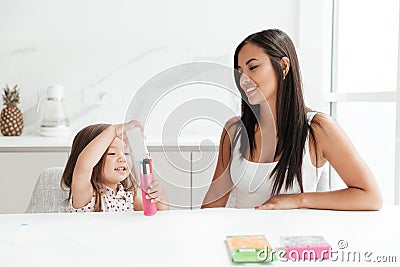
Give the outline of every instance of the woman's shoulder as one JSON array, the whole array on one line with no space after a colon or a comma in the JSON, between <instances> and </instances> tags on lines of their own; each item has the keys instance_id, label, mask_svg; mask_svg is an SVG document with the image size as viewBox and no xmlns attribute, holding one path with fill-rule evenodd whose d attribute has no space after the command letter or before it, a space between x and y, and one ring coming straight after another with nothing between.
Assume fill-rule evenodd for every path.
<instances>
[{"instance_id":1,"label":"woman's shoulder","mask_svg":"<svg viewBox=\"0 0 400 267\"><path fill-rule=\"evenodd\" d=\"M220 144L220 149L224 148L224 150L229 151L230 151L231 143L233 140L237 130L238 126L238 122L239 122L241 118L238 116L234 117L233 117L226 121L221 135Z\"/></svg>"},{"instance_id":2,"label":"woman's shoulder","mask_svg":"<svg viewBox=\"0 0 400 267\"><path fill-rule=\"evenodd\" d=\"M311 122L311 126L314 130L318 131L322 131L324 132L328 130L331 130L338 127L339 126L335 119L329 115L321 112L317 112L313 118Z\"/></svg>"},{"instance_id":3,"label":"woman's shoulder","mask_svg":"<svg viewBox=\"0 0 400 267\"><path fill-rule=\"evenodd\" d=\"M330 144L339 138L341 138L344 133L342 129L335 119L329 115L324 113L317 113L314 117L311 123L311 129L312 127L314 133L319 141L320 142L326 143L326 142Z\"/></svg>"},{"instance_id":4,"label":"woman's shoulder","mask_svg":"<svg viewBox=\"0 0 400 267\"><path fill-rule=\"evenodd\" d=\"M237 123L237 122L241 120L241 117L239 116L235 116L231 118L225 123L225 128L228 128L232 126Z\"/></svg>"},{"instance_id":5,"label":"woman's shoulder","mask_svg":"<svg viewBox=\"0 0 400 267\"><path fill-rule=\"evenodd\" d=\"M238 126L241 121L241 117L240 116L236 116L231 118L225 123L224 129L228 134L232 139L236 134Z\"/></svg>"}]
</instances>

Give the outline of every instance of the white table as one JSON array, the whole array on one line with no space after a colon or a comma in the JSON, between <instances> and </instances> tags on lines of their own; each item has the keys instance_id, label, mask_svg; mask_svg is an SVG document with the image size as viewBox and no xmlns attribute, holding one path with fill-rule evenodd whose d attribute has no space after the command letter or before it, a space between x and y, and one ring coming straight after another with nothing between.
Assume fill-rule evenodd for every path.
<instances>
[{"instance_id":1,"label":"white table","mask_svg":"<svg viewBox=\"0 0 400 267\"><path fill-rule=\"evenodd\" d=\"M322 235L331 245L333 251L338 251L337 261L311 262L274 262L272 266L302 265L339 266L355 265L364 266L398 266L400 259L400 206L388 206L377 212L347 212L312 210L260 211L248 209L239 210L233 209L214 209L183 211L163 211L152 217L145 217L142 212L122 213L48 214L0 214L0 266L102 266L233 266L224 243L226 235L255 234L265 234L272 246L279 246L279 238L283 235ZM390 256L398 263L366 263L362 257L360 264L341 260L342 252L347 253L360 252L362 256L366 252L372 252L371 261L378 256ZM338 248L338 240L348 241L348 247L342 250Z\"/></svg>"}]
</instances>

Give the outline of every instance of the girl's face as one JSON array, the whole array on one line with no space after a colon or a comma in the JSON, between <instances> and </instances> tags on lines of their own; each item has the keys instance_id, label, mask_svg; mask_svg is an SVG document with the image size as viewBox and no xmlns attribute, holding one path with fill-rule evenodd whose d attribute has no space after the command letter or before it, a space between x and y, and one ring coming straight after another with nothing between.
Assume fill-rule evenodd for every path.
<instances>
[{"instance_id":1,"label":"girl's face","mask_svg":"<svg viewBox=\"0 0 400 267\"><path fill-rule=\"evenodd\" d=\"M103 167L103 173L102 182L107 186L113 188L120 182L127 178L129 176L132 165L132 160L128 148L123 140L117 137L116 137L110 145L106 152L105 161Z\"/></svg>"},{"instance_id":2,"label":"girl's face","mask_svg":"<svg viewBox=\"0 0 400 267\"><path fill-rule=\"evenodd\" d=\"M254 105L259 104L263 104L267 100L268 102L276 100L276 95L278 83L278 79L269 57L260 46L250 43L246 43L241 49L238 54L238 71L242 73L240 80L240 84L247 96L250 104Z\"/></svg>"}]
</instances>

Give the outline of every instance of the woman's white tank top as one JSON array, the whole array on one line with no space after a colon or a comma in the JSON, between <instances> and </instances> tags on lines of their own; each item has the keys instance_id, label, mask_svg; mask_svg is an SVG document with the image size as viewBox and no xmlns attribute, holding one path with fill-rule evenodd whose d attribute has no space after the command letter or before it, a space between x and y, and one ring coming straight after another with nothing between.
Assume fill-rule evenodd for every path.
<instances>
[{"instance_id":1,"label":"woman's white tank top","mask_svg":"<svg viewBox=\"0 0 400 267\"><path fill-rule=\"evenodd\" d=\"M230 174L234 186L230 194L226 207L237 208L253 208L262 204L268 200L272 196L273 179L270 178L270 174L278 162L266 163L259 163L251 162L242 157L240 151L240 136L233 150L230 168ZM307 135L303 154L302 173L303 186L304 192L329 191L329 182L326 167L327 164L317 169L312 163L309 151L309 136ZM278 194L293 194L300 193L300 187L296 179L292 188L287 191L283 188ZM317 112L308 112L307 116L309 125Z\"/></svg>"}]
</instances>

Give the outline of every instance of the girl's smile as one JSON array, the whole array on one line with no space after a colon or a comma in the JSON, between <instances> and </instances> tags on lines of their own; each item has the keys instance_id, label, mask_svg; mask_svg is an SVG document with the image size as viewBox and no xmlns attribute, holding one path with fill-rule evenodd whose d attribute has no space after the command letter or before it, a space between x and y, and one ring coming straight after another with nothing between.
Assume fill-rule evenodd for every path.
<instances>
[{"instance_id":1,"label":"girl's smile","mask_svg":"<svg viewBox=\"0 0 400 267\"><path fill-rule=\"evenodd\" d=\"M121 167L114 168L114 172L115 171L121 174L126 174L127 168L124 166L119 166Z\"/></svg>"}]
</instances>

